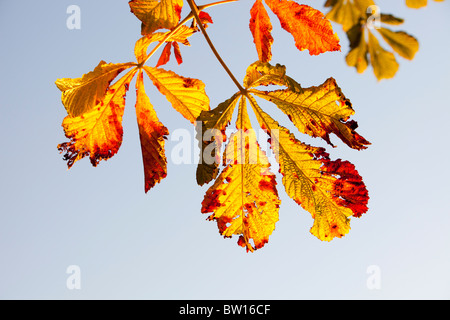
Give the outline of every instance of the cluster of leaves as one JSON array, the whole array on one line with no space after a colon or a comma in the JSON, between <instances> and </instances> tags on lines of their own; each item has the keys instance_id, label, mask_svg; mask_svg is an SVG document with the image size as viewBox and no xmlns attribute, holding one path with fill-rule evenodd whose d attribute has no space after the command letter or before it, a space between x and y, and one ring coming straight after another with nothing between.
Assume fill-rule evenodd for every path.
<instances>
[{"instance_id":1,"label":"cluster of leaves","mask_svg":"<svg viewBox=\"0 0 450 320\"><path fill-rule=\"evenodd\" d=\"M196 175L198 184L203 185L215 180L204 196L201 211L217 223L220 234L227 238L238 234L238 244L250 251L260 248L266 243L277 222L280 203L275 175L271 170L267 155L260 147L254 133L247 110L249 105L260 127L265 131L279 167L284 187L289 196L311 214L314 220L311 233L321 240L329 241L336 237L341 237L349 232L350 217L359 217L367 211L368 193L361 177L349 161L331 160L324 149L304 144L262 109L257 99L266 100L276 105L290 120L300 133L321 138L331 145L330 135L334 134L352 149L364 150L370 143L356 132L357 123L349 118L355 113L350 100L346 98L333 78L329 78L322 85L305 88L286 74L286 68L279 64L271 65L272 25L265 6L278 18L282 28L293 35L296 49L315 55L330 51L340 51L339 39L325 15L312 7L288 0L256 0L251 8L249 26L258 55L258 61L249 66L242 84L236 80L216 52L217 57L237 86L238 91L227 100L211 110L203 81L183 76L161 67L168 62L173 53L178 64L183 63L179 44L189 45L189 37L201 31L215 52L205 29L213 20L204 10L212 6L238 0L227 0L199 6L192 0L186 0L192 11L182 20L183 0L131 0L129 4L131 11L141 22L141 38L136 42L134 50L136 62L112 63L101 61L93 70L79 78L64 78L56 80L56 85L62 92L62 102L68 114L61 123L68 141L57 145L70 169L80 158L89 157L93 166L114 156L121 146L123 133L122 122L126 96L131 82L135 77L136 101L135 108L143 161L145 193L167 176L167 161L163 142L170 132L159 120L144 87L144 73L174 109L196 127L201 153ZM356 30L356 25L361 26L359 16L348 23L340 18L339 12L353 12L357 2L338 1L326 1L333 9L327 16L345 23L346 32L356 39L352 44L353 48L348 57L361 71L367 51L373 56L372 64L384 59L384 55L369 36L369 46L362 45L365 32ZM236 131L227 138L225 132L237 107ZM392 41L394 49L399 47L398 37L387 31L380 31L383 37ZM154 67L148 66L147 62L162 47L162 52ZM399 22L398 18L388 16L383 18L386 23Z\"/></svg>"},{"instance_id":2,"label":"cluster of leaves","mask_svg":"<svg viewBox=\"0 0 450 320\"><path fill-rule=\"evenodd\" d=\"M324 7L331 7L330 11L326 15L327 18L342 25L342 29L346 33L350 43L350 50L346 57L346 62L350 67L355 67L358 73L363 73L370 64L372 66L374 74L378 80L393 78L399 69L399 64L394 53L408 60L412 60L419 49L419 43L417 39L411 35L403 31L394 31L384 25L391 25L395 26L403 24L404 20L393 15L378 12L380 9L373 0L326 0ZM427 0L406 0L406 5L411 8L419 8L427 5ZM384 41L392 48L393 52L383 48L378 38L374 35L374 30L379 34ZM434 0L440 2L445 0Z\"/></svg>"}]
</instances>

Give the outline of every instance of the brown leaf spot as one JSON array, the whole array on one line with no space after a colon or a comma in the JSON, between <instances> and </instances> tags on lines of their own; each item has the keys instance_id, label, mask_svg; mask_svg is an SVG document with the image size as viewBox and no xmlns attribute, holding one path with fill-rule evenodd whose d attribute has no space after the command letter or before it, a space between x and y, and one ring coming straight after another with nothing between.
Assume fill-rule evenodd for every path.
<instances>
[{"instance_id":1,"label":"brown leaf spot","mask_svg":"<svg viewBox=\"0 0 450 320\"><path fill-rule=\"evenodd\" d=\"M191 78L184 78L183 82L183 86L186 88L191 88L195 86L195 80Z\"/></svg>"}]
</instances>

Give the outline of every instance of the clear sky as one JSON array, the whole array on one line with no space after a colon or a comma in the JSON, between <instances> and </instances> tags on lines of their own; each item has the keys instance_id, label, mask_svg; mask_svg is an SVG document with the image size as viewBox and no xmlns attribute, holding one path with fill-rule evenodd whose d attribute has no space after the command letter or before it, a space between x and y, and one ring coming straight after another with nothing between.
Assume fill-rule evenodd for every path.
<instances>
[{"instance_id":1,"label":"clear sky","mask_svg":"<svg viewBox=\"0 0 450 320\"><path fill-rule=\"evenodd\" d=\"M369 189L369 212L360 219L352 219L350 234L329 243L321 242L308 232L314 220L287 196L278 178L281 200L280 219L266 247L251 254L236 245L237 238L223 239L219 234L215 223L206 221L199 208L208 186L198 187L195 180L195 164L175 164L169 156L178 142L167 139L166 148L169 162L167 178L145 195L142 162L134 108L134 88L128 92L124 118L124 140L117 156L93 168L85 158L69 170L55 146L65 140L61 124L66 112L54 80L65 77L80 77L94 68L100 60L116 63L134 61L133 47L140 34L140 22L129 12L128 1L86 0L0 1L0 59L2 66L0 79L0 298L7 299L450 299L450 247L449 170L448 123L450 115L448 99L450 68L448 37L450 2L430 2L428 7L418 10L407 9L403 1L376 1L382 11L406 18L405 25L392 29L408 31L420 40L420 50L412 62L399 58L400 70L394 79L377 82L370 68L361 76L345 64L348 42L339 25L333 25L341 38L342 51L312 57L295 49L291 36L282 30L273 16L275 42L272 62L286 65L288 74L304 86L319 85L332 75L353 104L359 126L358 132L373 143L366 151L351 150L334 138L337 148L331 150L322 141L296 136L314 145L327 147L333 159L342 158L354 163ZM220 53L238 79L242 79L247 66L257 59L248 25L251 0L242 0L238 3L209 9L214 22L207 30ZM199 34L191 38L191 47L181 47L184 62L180 67L171 61L166 67L182 75L203 80L213 107L230 97L236 90ZM193 133L192 126L183 118L149 85L147 91L160 119L172 132L182 129ZM81 30L67 29L67 7L74 4L81 9ZM79 266L81 288L69 290L67 267ZM372 270L376 270L380 287L369 286ZM303 1L319 9L324 1Z\"/></svg>"}]
</instances>

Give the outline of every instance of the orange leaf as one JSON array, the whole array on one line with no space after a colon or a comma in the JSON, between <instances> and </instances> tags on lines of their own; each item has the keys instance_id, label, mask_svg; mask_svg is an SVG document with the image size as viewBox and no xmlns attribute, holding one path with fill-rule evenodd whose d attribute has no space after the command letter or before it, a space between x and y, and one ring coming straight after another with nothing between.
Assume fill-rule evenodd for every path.
<instances>
[{"instance_id":1,"label":"orange leaf","mask_svg":"<svg viewBox=\"0 0 450 320\"><path fill-rule=\"evenodd\" d=\"M167 161L164 152L164 140L169 133L168 129L158 120L156 113L153 108L145 91L143 80L143 74L141 71L137 77L136 86L136 92L137 96L136 105L136 112L143 160L145 181L145 192L147 192L157 183L167 176Z\"/></svg>"},{"instance_id":2,"label":"orange leaf","mask_svg":"<svg viewBox=\"0 0 450 320\"><path fill-rule=\"evenodd\" d=\"M183 61L181 54L181 51L178 43L177 42L173 42L174 54L178 64L181 64Z\"/></svg>"},{"instance_id":3,"label":"orange leaf","mask_svg":"<svg viewBox=\"0 0 450 320\"><path fill-rule=\"evenodd\" d=\"M268 15L261 0L256 0L250 12L251 16L250 23L250 29L253 36L258 55L260 61L264 62L268 62L272 59L271 47L273 42L273 38L271 34L272 26Z\"/></svg>"},{"instance_id":4,"label":"orange leaf","mask_svg":"<svg viewBox=\"0 0 450 320\"><path fill-rule=\"evenodd\" d=\"M310 55L317 55L329 51L340 51L339 37L334 33L330 22L324 17L323 13L313 8L306 5L301 5L293 1L285 0L265 0L270 9L276 14L280 21L282 28L291 33L294 38L296 47L301 51L308 49Z\"/></svg>"},{"instance_id":5,"label":"orange leaf","mask_svg":"<svg viewBox=\"0 0 450 320\"><path fill-rule=\"evenodd\" d=\"M129 5L132 13L142 22L141 29L141 34L144 35L153 33L154 31L162 28L171 29L176 26L179 21L183 4L183 0L130 0Z\"/></svg>"},{"instance_id":6,"label":"orange leaf","mask_svg":"<svg viewBox=\"0 0 450 320\"><path fill-rule=\"evenodd\" d=\"M156 67L163 65L169 62L170 58L172 43L173 42L168 42L165 46L158 61L156 65Z\"/></svg>"},{"instance_id":7,"label":"orange leaf","mask_svg":"<svg viewBox=\"0 0 450 320\"><path fill-rule=\"evenodd\" d=\"M122 123L122 119L125 103L125 96L132 78L137 70L133 69L108 88L104 98L90 111L76 117L68 115L63 121L62 125L64 129L66 136L71 141L57 145L60 152L65 152L64 158L67 162L69 169L77 161L88 155L93 166L96 166L100 160L107 160L116 154L121 145L123 132Z\"/></svg>"},{"instance_id":8,"label":"orange leaf","mask_svg":"<svg viewBox=\"0 0 450 320\"><path fill-rule=\"evenodd\" d=\"M213 21L211 17L207 12L202 11L200 12L199 13L199 17L203 24L206 29L208 23L213 23Z\"/></svg>"}]
</instances>

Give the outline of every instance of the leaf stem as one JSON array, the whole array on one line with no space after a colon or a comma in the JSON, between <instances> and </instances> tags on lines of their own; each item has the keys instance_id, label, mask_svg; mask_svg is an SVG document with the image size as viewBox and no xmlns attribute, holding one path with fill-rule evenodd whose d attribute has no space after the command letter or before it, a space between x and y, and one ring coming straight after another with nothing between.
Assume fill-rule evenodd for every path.
<instances>
[{"instance_id":1,"label":"leaf stem","mask_svg":"<svg viewBox=\"0 0 450 320\"><path fill-rule=\"evenodd\" d=\"M195 18L195 14L191 11L182 21L177 24L178 25L168 33L150 52L145 59L145 60L138 64L138 67L142 67L159 48L176 32L188 21L194 18ZM214 6L231 2L239 1L237 0L222 0L224 1L220 1L212 3L199 6L199 10L201 10ZM196 20L199 21L201 20Z\"/></svg>"},{"instance_id":2,"label":"leaf stem","mask_svg":"<svg viewBox=\"0 0 450 320\"><path fill-rule=\"evenodd\" d=\"M181 26L191 19L195 17L194 16L191 11L191 13L186 16L182 21L178 23L176 27L169 32L150 52L145 59L139 65L140 67L144 65L148 60L171 36L181 28Z\"/></svg>"},{"instance_id":3,"label":"leaf stem","mask_svg":"<svg viewBox=\"0 0 450 320\"><path fill-rule=\"evenodd\" d=\"M217 5L233 2L237 1L239 0L222 0L224 1L220 1L203 5L197 6L198 10L201 11L207 8Z\"/></svg>"},{"instance_id":4,"label":"leaf stem","mask_svg":"<svg viewBox=\"0 0 450 320\"><path fill-rule=\"evenodd\" d=\"M205 29L199 16L199 8L203 8L206 6L211 6L217 4L231 2L237 0L231 0L222 1L208 5L197 7L193 0L187 0L188 3L191 9L191 13L192 13L204 37L215 56L226 72L242 94L246 95L246 91L237 80L231 71L221 57L214 46Z\"/></svg>"}]
</instances>

